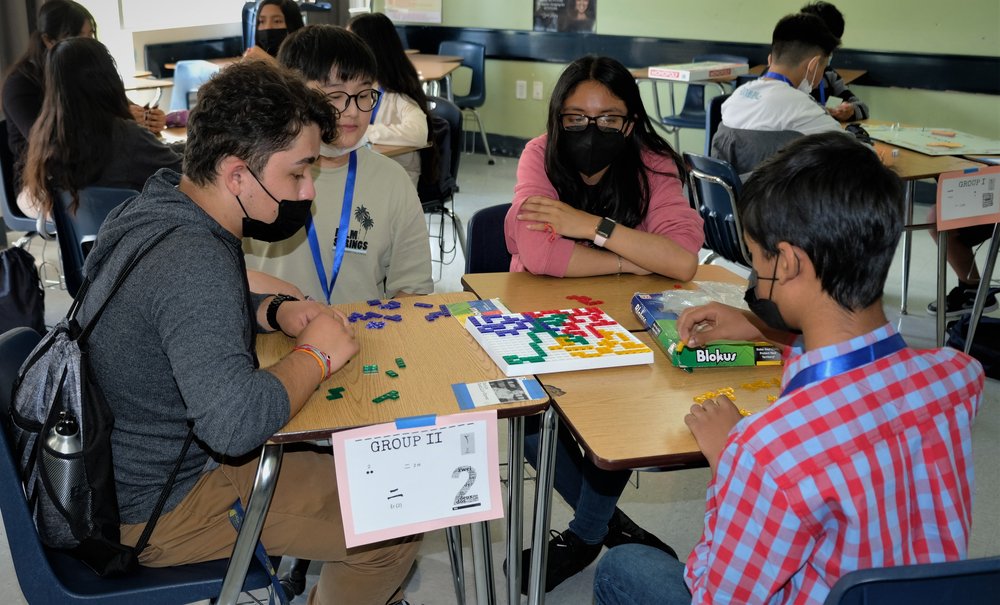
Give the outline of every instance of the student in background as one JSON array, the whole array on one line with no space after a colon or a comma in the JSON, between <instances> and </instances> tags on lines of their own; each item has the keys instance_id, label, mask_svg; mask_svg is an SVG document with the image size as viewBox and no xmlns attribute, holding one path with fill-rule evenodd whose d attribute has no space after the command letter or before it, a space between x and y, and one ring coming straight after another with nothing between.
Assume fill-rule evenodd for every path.
<instances>
[{"instance_id":1,"label":"student in background","mask_svg":"<svg viewBox=\"0 0 1000 605\"><path fill-rule=\"evenodd\" d=\"M304 26L304 21L298 5L292 0L265 0L259 4L256 17L255 44L244 53L244 57L256 59L271 60L275 57L281 44L288 35Z\"/></svg>"},{"instance_id":2,"label":"student in background","mask_svg":"<svg viewBox=\"0 0 1000 605\"><path fill-rule=\"evenodd\" d=\"M339 116L337 137L332 145L323 145L316 167L316 202L310 228L287 240L271 244L247 242L247 266L289 282L314 299L335 304L412 294L427 294L433 291L427 229L415 189L400 164L375 152L366 145L370 115L381 95L375 88L376 63L372 52L360 37L338 26L307 26L288 37L277 57L280 63L301 73L311 87L324 92ZM341 222L346 220L341 253L337 254Z\"/></svg>"},{"instance_id":3,"label":"student in background","mask_svg":"<svg viewBox=\"0 0 1000 605\"><path fill-rule=\"evenodd\" d=\"M70 37L54 44L47 54L44 85L45 95L39 117L31 131L24 175L24 188L17 200L19 208L28 216L50 213L53 202L49 193L54 190L69 191L73 196L73 210L78 205L78 190L92 186L116 187L141 190L149 177L162 167L180 171L182 158L134 120L112 57L101 43L91 37Z\"/></svg>"},{"instance_id":4,"label":"student in background","mask_svg":"<svg viewBox=\"0 0 1000 605\"><path fill-rule=\"evenodd\" d=\"M365 41L374 54L377 66L377 88L382 94L371 116L367 134L371 143L395 146L422 147L427 145L430 126L427 97L423 90L415 68L404 52L402 43L391 20L382 13L364 13L352 18L347 27ZM392 158L402 165L416 188L421 172L421 153L411 152Z\"/></svg>"},{"instance_id":5,"label":"student in background","mask_svg":"<svg viewBox=\"0 0 1000 605\"><path fill-rule=\"evenodd\" d=\"M789 142L803 135L842 130L840 124L809 96L823 77L833 51L840 43L817 15L800 13L782 17L773 30L771 52L768 58L769 69L760 78L737 88L721 108L722 121L712 143L712 155L728 162L741 174L749 172Z\"/></svg>"},{"instance_id":6,"label":"student in background","mask_svg":"<svg viewBox=\"0 0 1000 605\"><path fill-rule=\"evenodd\" d=\"M10 69L3 83L2 98L3 113L6 118L8 131L8 144L15 158L14 175L15 191L20 192L24 165L27 158L28 135L41 111L44 94L44 71L46 54L51 47L61 40L71 37L96 37L96 22L88 10L76 2L69 0L49 0L40 6L36 20L37 29L30 36L27 50ZM165 126L165 114L158 108L145 108L129 103L127 109L137 121L154 133L162 131Z\"/></svg>"},{"instance_id":7,"label":"student in background","mask_svg":"<svg viewBox=\"0 0 1000 605\"><path fill-rule=\"evenodd\" d=\"M840 98L843 102L836 107L828 109L828 113L840 122L849 122L867 119L870 113L867 105L848 88L841 77L831 65L827 65L822 78L811 94L825 109L827 100L831 96ZM845 19L836 6L828 2L821 1L808 4L802 7L801 12L815 15L821 18L834 36L839 39L843 38L845 26Z\"/></svg>"},{"instance_id":8,"label":"student in background","mask_svg":"<svg viewBox=\"0 0 1000 605\"><path fill-rule=\"evenodd\" d=\"M573 61L558 79L550 102L547 133L527 143L519 161L513 204L504 221L507 246L512 253L511 270L559 277L574 276L655 273L683 281L693 279L704 237L702 220L683 195L683 161L653 129L632 74L620 63L612 58L589 56ZM603 471L585 459L567 427L560 428L554 487L576 513L568 528L549 542L546 592L586 567L598 556L603 545L611 546L631 542L648 544L673 556L673 549L639 527L615 506L631 473ZM525 442L526 456L534 464L538 454L537 421L529 423ZM522 591L526 593L528 573L522 575ZM526 568L530 549L523 553Z\"/></svg>"},{"instance_id":9,"label":"student in background","mask_svg":"<svg viewBox=\"0 0 1000 605\"><path fill-rule=\"evenodd\" d=\"M983 398L984 371L977 361L951 348L916 350L908 347L883 313L882 291L904 225L901 181L865 145L833 132L798 139L755 171L737 201L754 267L746 297L752 314L717 303L683 311L677 322L681 338L694 347L716 339L789 341L801 333L788 352L779 400L745 419L729 399L722 397L692 407L685 420L711 467L702 537L684 565L652 548L631 545L614 549L600 562L595 578L595 597L599 605L703 603L823 603L833 585L843 574L856 569L958 560L967 557L972 515L973 473L971 425Z\"/></svg>"}]
</instances>

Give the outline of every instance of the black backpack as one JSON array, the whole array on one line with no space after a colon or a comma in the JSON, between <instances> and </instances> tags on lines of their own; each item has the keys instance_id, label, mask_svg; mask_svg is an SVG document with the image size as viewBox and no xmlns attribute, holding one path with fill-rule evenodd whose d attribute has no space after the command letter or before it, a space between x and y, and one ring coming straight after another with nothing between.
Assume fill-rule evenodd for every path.
<instances>
[{"instance_id":1,"label":"black backpack","mask_svg":"<svg viewBox=\"0 0 1000 605\"><path fill-rule=\"evenodd\" d=\"M81 327L76 318L91 284L89 277L84 281L65 318L42 339L21 368L14 385L11 417L15 451L29 507L41 540L48 547L65 550L88 565L101 576L113 576L129 572L138 565L138 555L146 545L174 482L179 466L193 438L193 430L189 432L179 457L137 545L133 548L120 544L120 522L110 441L115 419L90 368L87 340L109 302L144 255L171 233L172 229L159 235L131 258L115 281L109 294L85 327Z\"/></svg>"},{"instance_id":2,"label":"black backpack","mask_svg":"<svg viewBox=\"0 0 1000 605\"><path fill-rule=\"evenodd\" d=\"M34 258L28 251L18 245L14 245L0 252L0 334L16 327L29 327L40 333L45 333L44 318L44 292Z\"/></svg>"},{"instance_id":3,"label":"black backpack","mask_svg":"<svg viewBox=\"0 0 1000 605\"><path fill-rule=\"evenodd\" d=\"M987 377L1000 380L1000 319L982 315L976 329L972 346L969 354L981 363ZM964 352L970 323L971 315L967 314L959 319L948 324L946 345Z\"/></svg>"}]
</instances>

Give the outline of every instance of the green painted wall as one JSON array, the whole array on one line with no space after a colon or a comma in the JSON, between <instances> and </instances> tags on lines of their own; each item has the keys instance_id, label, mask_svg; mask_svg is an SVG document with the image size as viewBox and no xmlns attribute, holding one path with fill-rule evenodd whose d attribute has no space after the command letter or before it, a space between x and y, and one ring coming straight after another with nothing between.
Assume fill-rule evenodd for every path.
<instances>
[{"instance_id":1,"label":"green painted wall","mask_svg":"<svg viewBox=\"0 0 1000 605\"><path fill-rule=\"evenodd\" d=\"M911 0L905 4L883 0L836 0L847 19L844 48L904 52L1000 56L1000 3L995 0L966 0L944 4L935 0ZM666 2L662 0L598 0L597 31L604 34L768 43L773 25L781 16L800 7L807 0L703 0L697 3ZM993 138L1000 138L1000 99L996 96L922 90L852 86L870 105L873 118L957 129ZM545 130L548 95L565 65L487 60L487 103L480 111L489 133L529 138ZM443 26L526 30L531 28L532 0L443 0ZM545 100L517 100L514 93L516 80L527 80L530 98L533 80L543 82ZM681 150L696 152L704 148L704 132L684 130L681 134ZM652 106L648 82L642 85L648 108ZM456 89L461 92L465 76L459 72L456 77ZM685 86L676 86L678 105L683 97ZM383 0L376 0L375 9L382 9ZM660 99L666 104L666 93Z\"/></svg>"}]
</instances>

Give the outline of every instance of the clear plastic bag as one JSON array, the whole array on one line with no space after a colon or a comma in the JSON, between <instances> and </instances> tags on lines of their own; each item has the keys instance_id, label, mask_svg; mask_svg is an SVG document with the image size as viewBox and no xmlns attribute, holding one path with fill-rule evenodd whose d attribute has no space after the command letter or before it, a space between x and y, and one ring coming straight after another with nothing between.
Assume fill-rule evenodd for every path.
<instances>
[{"instance_id":1,"label":"clear plastic bag","mask_svg":"<svg viewBox=\"0 0 1000 605\"><path fill-rule=\"evenodd\" d=\"M713 301L739 308L747 309L744 299L745 287L737 284L721 282L707 281L703 282L692 282L698 286L698 290L671 289L662 292L662 310L679 314L686 308L701 306Z\"/></svg>"}]
</instances>

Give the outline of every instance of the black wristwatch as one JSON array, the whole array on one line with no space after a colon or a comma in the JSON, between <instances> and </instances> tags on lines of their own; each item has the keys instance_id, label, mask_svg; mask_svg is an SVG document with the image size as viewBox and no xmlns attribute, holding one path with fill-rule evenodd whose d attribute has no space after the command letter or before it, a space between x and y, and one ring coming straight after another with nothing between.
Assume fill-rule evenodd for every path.
<instances>
[{"instance_id":1,"label":"black wristwatch","mask_svg":"<svg viewBox=\"0 0 1000 605\"><path fill-rule=\"evenodd\" d=\"M266 312L266 320L271 329L277 331L282 330L277 321L277 312L280 305L285 302L290 301L298 301L298 299L292 296L284 294L278 294L273 297L268 306Z\"/></svg>"},{"instance_id":2,"label":"black wristwatch","mask_svg":"<svg viewBox=\"0 0 1000 605\"><path fill-rule=\"evenodd\" d=\"M605 217L601 219L599 224L595 231L594 244L600 247L604 247L606 241L611 235L617 223L613 220Z\"/></svg>"}]
</instances>

